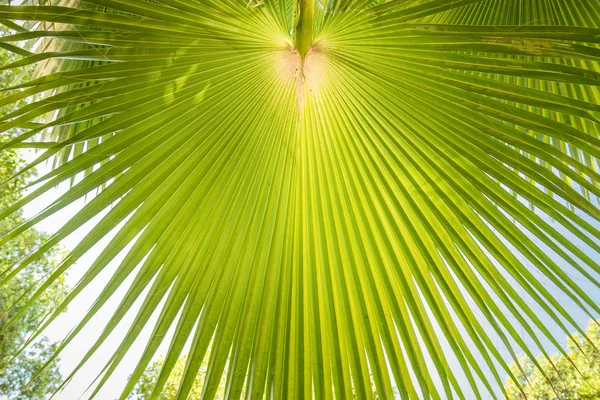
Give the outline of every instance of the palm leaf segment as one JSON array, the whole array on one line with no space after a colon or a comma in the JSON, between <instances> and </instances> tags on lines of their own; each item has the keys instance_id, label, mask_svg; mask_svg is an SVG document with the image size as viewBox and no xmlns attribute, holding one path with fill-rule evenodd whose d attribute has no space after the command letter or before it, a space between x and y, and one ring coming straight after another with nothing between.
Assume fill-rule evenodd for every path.
<instances>
[{"instance_id":1,"label":"palm leaf segment","mask_svg":"<svg viewBox=\"0 0 600 400\"><path fill-rule=\"evenodd\" d=\"M186 398L208 347L212 346L203 397L212 398L225 371L228 397L325 398L392 396L395 389L401 398L480 398L488 392L498 394L509 363L523 351L532 356L547 341L561 348L548 325L553 324L566 333L577 323L565 305L568 301L591 316L600 313L598 300L600 242L598 196L600 50L599 12L594 0L576 1L318 1L314 2L314 40L304 59L292 48L297 5L294 1L91 0L59 6L0 6L0 20L43 22L0 39L5 48L43 39L47 50L28 53L15 65L41 63L41 76L2 97L1 105L39 94L36 101L2 118L2 130L20 126L28 129L3 147L23 146L41 136L47 149L34 164L59 154L55 168L36 182L32 192L1 215L8 215L62 182L84 175L72 188L31 220L2 237L2 243L82 197L98 193L41 248L1 275L3 283L95 215L104 216L31 298L35 298L109 232L111 240L60 308L39 327L41 332L122 250L127 254L86 316L64 342L68 344L129 276L135 276L118 309L78 368L96 351L138 298L144 299L125 338L99 376L97 389L106 383L153 314L158 316L143 354L121 398L125 398L173 325L168 354L154 394L158 395L186 342L192 343L178 398Z\"/></svg>"}]
</instances>

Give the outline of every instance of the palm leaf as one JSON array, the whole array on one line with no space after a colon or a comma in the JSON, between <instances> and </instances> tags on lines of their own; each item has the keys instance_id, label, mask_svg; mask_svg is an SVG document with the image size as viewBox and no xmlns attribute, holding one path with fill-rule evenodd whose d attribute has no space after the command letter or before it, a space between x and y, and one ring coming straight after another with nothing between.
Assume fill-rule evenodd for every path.
<instances>
[{"instance_id":1,"label":"palm leaf","mask_svg":"<svg viewBox=\"0 0 600 400\"><path fill-rule=\"evenodd\" d=\"M187 342L192 343L178 397L186 398L209 347L211 351L202 397L212 399L225 372L227 397L278 398L386 397L415 398L479 398L500 393L504 375L516 380L507 366L524 352L533 360L550 345L562 349L552 325L569 336L572 327L585 336L571 312L575 308L592 317L600 312L599 154L600 15L593 2L469 0L315 1L312 44L305 57L293 49L296 21L302 14L294 1L90 0L50 6L0 6L0 20L16 33L0 38L0 44L23 57L8 68L38 63L38 78L13 88L0 100L0 106L33 97L33 102L1 118L0 129L25 128L20 135L1 147L48 147L28 168L54 157L54 169L30 184L31 192L0 214L4 218L66 181L72 187L38 214L0 239L2 244L85 196L94 195L43 246L0 275L0 285L97 215L101 219L30 298L32 302L102 238L111 239L61 306L38 327L35 337L88 288L120 252L126 255L84 318L65 339L61 352L102 308L129 276L133 282L94 345L83 355L74 375L96 352L118 325L127 324L129 330L96 380L92 397L107 383L147 324L153 332L121 398L126 397L163 342L170 346L154 394L158 395ZM142 304L131 323L124 317L137 300Z\"/></svg>"}]
</instances>

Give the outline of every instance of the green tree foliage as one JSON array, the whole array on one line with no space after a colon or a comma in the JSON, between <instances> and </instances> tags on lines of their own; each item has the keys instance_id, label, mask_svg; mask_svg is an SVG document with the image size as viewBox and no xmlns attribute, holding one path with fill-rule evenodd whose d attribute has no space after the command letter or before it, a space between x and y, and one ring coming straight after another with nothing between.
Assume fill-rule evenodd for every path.
<instances>
[{"instance_id":1,"label":"green tree foliage","mask_svg":"<svg viewBox=\"0 0 600 400\"><path fill-rule=\"evenodd\" d=\"M146 400L151 396L160 375L160 371L163 367L165 358L161 357L147 368L139 379L135 387L127 399L132 400ZM175 364L168 379L157 398L157 400L171 400L175 399L179 388L180 380L184 375L188 354L178 359ZM208 361L210 357L210 348L201 365L188 397L188 399L200 399L201 397L208 367ZM226 398L226 379L221 379L218 389L215 395L215 399L222 399ZM374 394L376 389L374 382L371 383ZM353 398L357 398L355 393L353 393ZM227 374L227 367L223 373ZM397 389L393 392L397 395Z\"/></svg>"},{"instance_id":2,"label":"green tree foliage","mask_svg":"<svg viewBox=\"0 0 600 400\"><path fill-rule=\"evenodd\" d=\"M27 268L21 271L0 287L0 375L0 394L14 395L22 389L19 399L43 399L59 385L62 379L58 369L58 358L45 367L30 386L24 387L41 368L54 352L56 344L43 337L37 340L14 360L11 359L25 343L29 336L46 316L66 295L66 287L63 276L54 283L29 307L23 308L30 294L56 267L57 251L55 250L38 259ZM49 236L31 228L0 248L0 271L6 272L16 263L47 240ZM13 150L5 150L0 153L0 180L6 179L14 174L24 164ZM0 209L16 199L18 191L24 184L25 175L22 175L0 190ZM0 221L0 234L4 234L24 221L20 211L10 217ZM24 311L11 325L5 326L18 313Z\"/></svg>"},{"instance_id":3,"label":"green tree foliage","mask_svg":"<svg viewBox=\"0 0 600 400\"><path fill-rule=\"evenodd\" d=\"M520 378L518 382L523 390L512 380L508 380L505 387L508 399L551 400L600 400L600 394L600 347L600 321L591 320L585 332L588 338L575 333L571 340L567 341L568 354L552 355L551 361L544 357L539 357L537 361L543 368L544 374L528 357L524 357L519 360L523 373L516 363L511 366L513 373Z\"/></svg>"},{"instance_id":4,"label":"green tree foliage","mask_svg":"<svg viewBox=\"0 0 600 400\"><path fill-rule=\"evenodd\" d=\"M67 209L80 199L89 199L39 250L48 250L92 220L97 221L47 282L56 280L99 242L108 241L68 298L37 331L106 276L92 306L64 342L68 346L115 296L125 293L74 371L76 377L121 327L127 331L98 372L90 397L101 397L132 348L144 347L119 399L126 398L162 346L169 346L152 396L159 396L187 342L191 345L178 392L186 398L211 347L202 398L214 398L225 374L228 398L337 398L389 398L416 399L477 399L501 397L506 375L518 381L508 367L520 350L536 362L531 343L549 342L555 345L578 324L573 309L592 318L600 314L600 48L600 8L595 0L56 0L48 6L0 6L0 20L18 25L0 44L19 47L19 62L2 68L38 65L37 77L0 100L7 104L38 96L37 100L0 117L0 131L22 126L25 130L0 148L37 145L48 148L32 165L54 158L54 168L41 178L36 193L0 213L0 220L64 182L74 185L33 219L32 224ZM26 229L25 225L0 238L0 244Z\"/></svg>"},{"instance_id":5,"label":"green tree foliage","mask_svg":"<svg viewBox=\"0 0 600 400\"><path fill-rule=\"evenodd\" d=\"M55 269L59 250L54 250L41 257L0 286L0 394L12 398L18 394L18 399L45 399L63 380L58 368L58 359L54 359L43 370L42 368L54 353L57 345L43 336L17 355L35 329L51 310L65 297L66 289L63 276L52 285L29 307L24 307L30 294ZM34 229L29 229L0 247L0 276L6 277L14 265L45 242L50 236ZM0 186L0 211L19 199L26 180L34 175L30 172L18 176L5 185ZM15 150L1 150L0 155L0 181L5 182L26 165ZM16 83L26 81L30 72L26 69L15 69L0 74L0 85L5 88ZM25 222L20 210L0 221L0 236ZM0 63L4 64L15 60L15 56L0 48ZM5 139L18 131L12 131L0 136ZM36 379L28 386L29 380L39 372ZM9 108L5 106L3 112L8 112ZM14 107L20 104L10 104ZM14 318L14 323L8 324Z\"/></svg>"},{"instance_id":6,"label":"green tree foliage","mask_svg":"<svg viewBox=\"0 0 600 400\"><path fill-rule=\"evenodd\" d=\"M128 399L135 400L144 400L150 398L160 374L160 371L164 363L164 357L161 357L150 365L144 372ZM179 386L180 380L184 375L185 365L189 356L185 355L177 360L162 390L156 400L170 400L175 399ZM201 365L188 397L190 399L197 399L201 398L202 391L208 366L208 357L205 358ZM225 381L222 379L215 396L216 399L224 399L225 391Z\"/></svg>"}]
</instances>

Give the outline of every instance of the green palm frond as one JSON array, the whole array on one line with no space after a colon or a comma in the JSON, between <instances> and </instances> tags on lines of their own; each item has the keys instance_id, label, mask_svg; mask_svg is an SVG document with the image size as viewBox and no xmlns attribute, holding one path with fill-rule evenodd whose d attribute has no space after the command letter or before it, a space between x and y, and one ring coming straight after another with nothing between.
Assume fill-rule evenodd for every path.
<instances>
[{"instance_id":1,"label":"green palm frond","mask_svg":"<svg viewBox=\"0 0 600 400\"><path fill-rule=\"evenodd\" d=\"M0 106L31 97L34 101L0 118L0 131L21 127L21 134L1 147L47 147L28 168L54 158L54 169L30 184L31 191L0 215L7 216L65 182L73 182L69 190L28 221L0 238L2 244L87 195L96 194L41 247L0 275L2 284L98 214L103 216L31 298L32 302L102 238L111 239L61 306L39 326L38 335L124 250L126 255L82 321L68 335L60 349L65 349L129 276L134 280L95 344L81 358L74 374L93 356L137 300L143 301L124 339L99 374L92 397L105 385L157 310L153 332L121 398L127 396L173 326L174 331L155 392L157 396L188 341L192 343L178 396L186 399L209 346L210 356L202 397L212 399L226 370L226 397L277 398L365 398L398 396L403 399L500 397L505 375L516 380L508 366L524 352L532 361L549 344L562 349L550 324L569 336L572 328L584 335L567 304L595 319L600 312L600 172L600 11L595 0L400 0L386 1L348 0L227 0L88 0L44 6L0 6L0 22L16 32L0 38L0 45L23 56L3 69L38 64L38 78L7 90ZM294 49L294 37L313 34L308 50ZM311 19L299 29L303 9Z\"/></svg>"}]
</instances>

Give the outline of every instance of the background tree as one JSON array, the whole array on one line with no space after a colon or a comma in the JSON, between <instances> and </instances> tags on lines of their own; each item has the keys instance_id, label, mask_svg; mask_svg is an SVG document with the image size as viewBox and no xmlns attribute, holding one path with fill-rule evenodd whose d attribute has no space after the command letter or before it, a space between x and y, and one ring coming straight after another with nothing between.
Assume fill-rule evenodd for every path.
<instances>
[{"instance_id":1,"label":"background tree","mask_svg":"<svg viewBox=\"0 0 600 400\"><path fill-rule=\"evenodd\" d=\"M128 398L131 400L144 400L150 398L160 374L160 371L164 364L164 357L160 357L147 368L139 379L137 384ZM178 359L158 397L157 400L175 400L180 381L184 375L188 354ZM197 399L201 398L202 391L207 372L210 353L210 348L206 356L201 365L188 397L188 399ZM214 399L225 399L225 380L222 378ZM373 381L372 386L373 392L376 393L376 388ZM223 372L227 375L227 367ZM353 398L357 398L355 392ZM397 394L397 389L395 389L395 394Z\"/></svg>"},{"instance_id":2,"label":"background tree","mask_svg":"<svg viewBox=\"0 0 600 400\"><path fill-rule=\"evenodd\" d=\"M136 386L130 395L128 399L137 400L149 399L160 374L160 371L164 363L164 357L161 357L150 365L144 372L138 381ZM184 355L178 359L169 376L168 380L156 400L170 400L175 399L179 386L180 381L184 374L185 366L188 356ZM199 399L202 393L203 385L205 379L208 366L208 357L202 363L190 392L187 398L194 399ZM223 399L225 392L225 383L222 379L215 397L217 399Z\"/></svg>"},{"instance_id":3,"label":"background tree","mask_svg":"<svg viewBox=\"0 0 600 400\"><path fill-rule=\"evenodd\" d=\"M559 354L551 356L552 366L549 360L544 357L540 357L536 360L543 368L546 375L526 356L519 360L525 374L521 373L517 365L513 364L511 369L515 375L519 377L524 393L529 400L600 400L600 352L600 321L591 320L586 330L587 340L576 332L571 340L567 341L568 355ZM523 394L514 381L508 380L505 387L509 399L524 399Z\"/></svg>"},{"instance_id":4,"label":"background tree","mask_svg":"<svg viewBox=\"0 0 600 400\"><path fill-rule=\"evenodd\" d=\"M66 287L63 276L52 285L29 307L22 309L32 291L38 286L56 266L60 250L56 249L39 258L27 268L22 270L0 287L0 346L0 394L12 398L18 394L18 399L44 399L63 381L58 366L58 357L48 364L43 370L42 367L54 352L57 344L51 342L45 337L40 338L22 352L13 360L29 336L52 309L65 297ZM31 228L0 247L0 276L5 277L16 263L47 240L49 235ZM31 170L11 180L8 184L0 186L0 211L21 198L21 192L27 180L34 176ZM4 182L17 173L25 164L16 150L2 150L0 154L0 181ZM18 82L26 81L29 77L30 68L2 71L0 75L0 87L5 88ZM20 210L0 221L0 237L24 222L23 212ZM14 61L15 56L0 47L0 65ZM19 133L15 129L0 135L0 141ZM12 108L23 104L11 104L0 111L7 112ZM25 387L31 378L41 370L34 383ZM7 322L19 313L23 312L13 323L7 326Z\"/></svg>"}]
</instances>

